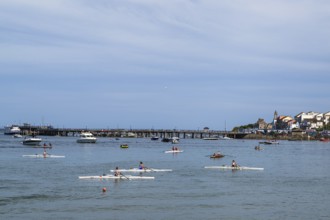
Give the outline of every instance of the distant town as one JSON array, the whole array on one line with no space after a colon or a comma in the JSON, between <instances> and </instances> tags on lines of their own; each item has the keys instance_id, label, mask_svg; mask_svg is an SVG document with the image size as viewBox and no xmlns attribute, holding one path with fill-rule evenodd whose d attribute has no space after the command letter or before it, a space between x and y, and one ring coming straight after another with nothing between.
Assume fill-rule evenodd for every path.
<instances>
[{"instance_id":1,"label":"distant town","mask_svg":"<svg viewBox=\"0 0 330 220\"><path fill-rule=\"evenodd\" d=\"M323 140L330 141L329 137L330 135L330 112L320 113L311 111L306 113L302 112L293 117L284 115L280 115L275 110L272 122L267 123L264 119L260 118L254 123L233 128L232 131L223 131L213 130L208 127L204 127L203 130L188 130L166 129L97 129L75 128L55 128L50 125L48 126L35 126L25 123L22 125L15 125L5 126L4 130L4 134L9 135L34 135L57 136L77 136L83 132L88 131L96 136L105 137L152 138L150 137L169 138L177 137L180 138L195 138L208 140L225 139L272 139L295 140Z\"/></svg>"},{"instance_id":2,"label":"distant town","mask_svg":"<svg viewBox=\"0 0 330 220\"><path fill-rule=\"evenodd\" d=\"M259 118L256 123L241 126L233 128L232 132L241 132L249 134L243 137L249 139L273 139L296 140L319 140L329 142L330 130L330 112L322 113L315 112L311 111L307 112L301 112L293 117L285 115L279 115L276 110L272 121L268 123L263 119Z\"/></svg>"},{"instance_id":3,"label":"distant town","mask_svg":"<svg viewBox=\"0 0 330 220\"><path fill-rule=\"evenodd\" d=\"M269 123L265 122L265 120L261 118L258 119L256 123L233 128L233 131L243 131L247 132L264 131L291 131L294 129L300 129L306 131L315 131L330 130L330 123L329 125L330 117L330 112L321 113L310 111L306 113L302 112L293 117L284 115L279 115L275 110L273 120Z\"/></svg>"}]
</instances>

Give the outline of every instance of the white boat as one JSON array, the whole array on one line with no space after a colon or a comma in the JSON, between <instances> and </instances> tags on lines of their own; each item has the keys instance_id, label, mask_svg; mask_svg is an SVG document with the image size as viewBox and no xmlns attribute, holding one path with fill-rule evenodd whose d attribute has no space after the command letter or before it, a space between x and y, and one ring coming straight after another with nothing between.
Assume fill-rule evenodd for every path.
<instances>
[{"instance_id":1,"label":"white boat","mask_svg":"<svg viewBox=\"0 0 330 220\"><path fill-rule=\"evenodd\" d=\"M174 145L175 144L179 143L179 139L180 141L179 137L172 137L171 141Z\"/></svg>"},{"instance_id":2,"label":"white boat","mask_svg":"<svg viewBox=\"0 0 330 220\"><path fill-rule=\"evenodd\" d=\"M21 132L20 128L17 126L14 125L10 126L5 126L4 129L4 134L7 135L11 135L20 134Z\"/></svg>"},{"instance_id":3,"label":"white boat","mask_svg":"<svg viewBox=\"0 0 330 220\"><path fill-rule=\"evenodd\" d=\"M41 138L33 137L27 137L23 140L23 144L26 145L33 145L31 146L35 145L39 145L42 140Z\"/></svg>"},{"instance_id":4,"label":"white boat","mask_svg":"<svg viewBox=\"0 0 330 220\"><path fill-rule=\"evenodd\" d=\"M32 155L22 155L23 157L36 158L65 158L65 156L61 155L44 154L43 154L36 154Z\"/></svg>"},{"instance_id":5,"label":"white boat","mask_svg":"<svg viewBox=\"0 0 330 220\"><path fill-rule=\"evenodd\" d=\"M226 165L221 165L223 166L206 166L203 168L210 169L223 169L238 170L264 170L264 168L252 167L248 167L242 166L234 167Z\"/></svg>"},{"instance_id":6,"label":"white boat","mask_svg":"<svg viewBox=\"0 0 330 220\"><path fill-rule=\"evenodd\" d=\"M92 176L79 176L79 179L122 179L126 180L125 179L129 180L142 179L155 179L155 177L149 176L138 176L126 175L122 175L118 176L107 174L108 175Z\"/></svg>"},{"instance_id":7,"label":"white boat","mask_svg":"<svg viewBox=\"0 0 330 220\"><path fill-rule=\"evenodd\" d=\"M117 171L122 172L170 172L173 170L171 169L158 169L148 168L142 169L136 168L132 168L130 169L120 169ZM110 170L111 172L115 172L115 170Z\"/></svg>"},{"instance_id":8,"label":"white boat","mask_svg":"<svg viewBox=\"0 0 330 220\"><path fill-rule=\"evenodd\" d=\"M137 136L138 135L132 132L128 132L126 136L128 138L136 138Z\"/></svg>"},{"instance_id":9,"label":"white boat","mask_svg":"<svg viewBox=\"0 0 330 220\"><path fill-rule=\"evenodd\" d=\"M13 137L16 138L22 138L23 136L19 134L14 134Z\"/></svg>"},{"instance_id":10,"label":"white boat","mask_svg":"<svg viewBox=\"0 0 330 220\"><path fill-rule=\"evenodd\" d=\"M225 136L219 138L222 140L231 140L232 138Z\"/></svg>"},{"instance_id":11,"label":"white boat","mask_svg":"<svg viewBox=\"0 0 330 220\"><path fill-rule=\"evenodd\" d=\"M89 132L82 132L80 135L79 139L77 139L77 143L96 143L97 139L98 138L95 138L93 134Z\"/></svg>"},{"instance_id":12,"label":"white boat","mask_svg":"<svg viewBox=\"0 0 330 220\"><path fill-rule=\"evenodd\" d=\"M164 153L181 153L184 151L182 150L166 150L168 151L164 151Z\"/></svg>"}]
</instances>

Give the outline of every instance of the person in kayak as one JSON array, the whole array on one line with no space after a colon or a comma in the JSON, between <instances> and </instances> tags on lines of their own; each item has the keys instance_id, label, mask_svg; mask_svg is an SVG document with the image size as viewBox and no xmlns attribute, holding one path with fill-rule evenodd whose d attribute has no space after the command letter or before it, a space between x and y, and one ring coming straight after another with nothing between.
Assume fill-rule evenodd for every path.
<instances>
[{"instance_id":1,"label":"person in kayak","mask_svg":"<svg viewBox=\"0 0 330 220\"><path fill-rule=\"evenodd\" d=\"M220 157L221 155L220 151L218 151L214 153L213 156L216 157Z\"/></svg>"},{"instance_id":2,"label":"person in kayak","mask_svg":"<svg viewBox=\"0 0 330 220\"><path fill-rule=\"evenodd\" d=\"M232 165L230 166L234 167L238 167L238 166L235 160L232 160Z\"/></svg>"},{"instance_id":3,"label":"person in kayak","mask_svg":"<svg viewBox=\"0 0 330 220\"><path fill-rule=\"evenodd\" d=\"M178 147L174 146L172 147L172 151L178 151L180 149Z\"/></svg>"},{"instance_id":4,"label":"person in kayak","mask_svg":"<svg viewBox=\"0 0 330 220\"><path fill-rule=\"evenodd\" d=\"M140 170L145 169L145 167L142 161L140 161L139 168Z\"/></svg>"},{"instance_id":5,"label":"person in kayak","mask_svg":"<svg viewBox=\"0 0 330 220\"><path fill-rule=\"evenodd\" d=\"M121 174L121 172L119 170L118 166L117 166L114 172L114 176L120 176Z\"/></svg>"}]
</instances>

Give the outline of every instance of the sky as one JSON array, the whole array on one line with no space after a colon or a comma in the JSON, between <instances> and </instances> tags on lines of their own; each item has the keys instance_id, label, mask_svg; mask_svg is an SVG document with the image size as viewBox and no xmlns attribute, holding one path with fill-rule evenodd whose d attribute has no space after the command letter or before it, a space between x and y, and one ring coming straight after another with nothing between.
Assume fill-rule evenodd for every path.
<instances>
[{"instance_id":1,"label":"sky","mask_svg":"<svg viewBox=\"0 0 330 220\"><path fill-rule=\"evenodd\" d=\"M271 123L275 109L281 115L294 116L301 112L313 111L323 113L330 111L330 1L326 0L248 0L100 0L28 0L0 0L0 125L29 123L35 125L49 124L59 128L191 129L196 130L208 127L212 130L230 130L236 126L255 123L260 117Z\"/></svg>"}]
</instances>

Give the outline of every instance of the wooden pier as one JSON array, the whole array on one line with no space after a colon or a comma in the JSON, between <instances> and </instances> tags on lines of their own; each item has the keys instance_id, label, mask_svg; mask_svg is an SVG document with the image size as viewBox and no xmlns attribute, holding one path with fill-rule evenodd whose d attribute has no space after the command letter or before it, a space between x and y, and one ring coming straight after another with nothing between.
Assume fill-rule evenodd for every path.
<instances>
[{"instance_id":1,"label":"wooden pier","mask_svg":"<svg viewBox=\"0 0 330 220\"><path fill-rule=\"evenodd\" d=\"M178 137L184 139L189 138L193 139L214 138L228 137L231 138L240 139L247 135L246 133L231 132L227 131L207 130L196 130L158 129L101 129L71 128L54 128L51 126L20 126L23 135L29 135L33 134L37 135L54 136L77 136L84 131L88 131L99 137L121 137L144 138L150 138L156 136L160 138L167 138Z\"/></svg>"}]
</instances>

